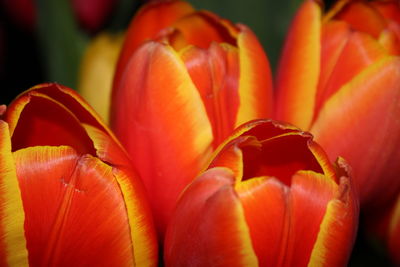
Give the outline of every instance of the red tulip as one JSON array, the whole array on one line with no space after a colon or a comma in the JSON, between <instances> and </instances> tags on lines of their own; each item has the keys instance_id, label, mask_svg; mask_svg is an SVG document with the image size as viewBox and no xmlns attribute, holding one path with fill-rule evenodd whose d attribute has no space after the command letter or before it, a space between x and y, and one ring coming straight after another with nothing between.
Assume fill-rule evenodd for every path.
<instances>
[{"instance_id":1,"label":"red tulip","mask_svg":"<svg viewBox=\"0 0 400 267\"><path fill-rule=\"evenodd\" d=\"M208 12L202 11L194 11L188 3L179 1L158 1L149 4L142 8L133 20L128 30L117 66L111 109L111 126L130 154L147 188L158 230L162 236L178 196L185 187L201 170L213 151L230 133L235 127L248 120L270 116L271 104L271 82L269 64L261 46L253 33L245 25L235 25Z\"/></svg>"},{"instance_id":2,"label":"red tulip","mask_svg":"<svg viewBox=\"0 0 400 267\"><path fill-rule=\"evenodd\" d=\"M398 118L400 111L400 18L400 8L397 1L338 1L336 5L324 15L318 1L306 0L299 10L289 31L278 71L277 86L276 118L287 121L313 133L317 142L325 149L331 160L339 155L344 157L352 167L356 185L360 195L361 203L366 206L379 206L392 200L400 192L400 182L398 178L400 171L400 151L398 147L400 143L400 124Z\"/></svg>"},{"instance_id":3,"label":"red tulip","mask_svg":"<svg viewBox=\"0 0 400 267\"><path fill-rule=\"evenodd\" d=\"M343 159L338 159L335 165L331 164L320 146L313 141L310 134L302 132L293 127L268 120L259 120L245 124L237 129L219 148L207 170L192 182L185 190L179 200L167 230L165 242L164 257L166 266L328 266L345 266L350 254L357 228L358 206L348 172L348 167Z\"/></svg>"},{"instance_id":4,"label":"red tulip","mask_svg":"<svg viewBox=\"0 0 400 267\"><path fill-rule=\"evenodd\" d=\"M110 131L87 104L74 91L56 84L42 84L31 89L19 96L5 111L1 108L3 114L0 126L0 266L7 266L157 266L157 247L154 227L143 187L132 168L126 153Z\"/></svg>"}]
</instances>

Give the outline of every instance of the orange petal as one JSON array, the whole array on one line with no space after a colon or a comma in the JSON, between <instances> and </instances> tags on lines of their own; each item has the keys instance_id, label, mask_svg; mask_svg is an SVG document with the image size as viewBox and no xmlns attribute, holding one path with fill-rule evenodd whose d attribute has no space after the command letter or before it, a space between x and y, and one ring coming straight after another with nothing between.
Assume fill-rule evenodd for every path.
<instances>
[{"instance_id":1,"label":"orange petal","mask_svg":"<svg viewBox=\"0 0 400 267\"><path fill-rule=\"evenodd\" d=\"M239 91L240 103L235 125L236 127L250 120L265 118L270 118L272 115L273 106L272 105L273 101L272 82L271 72L268 59L262 47L254 33L250 29L243 25L239 25L240 32L237 38L239 53L240 70Z\"/></svg>"},{"instance_id":2,"label":"orange petal","mask_svg":"<svg viewBox=\"0 0 400 267\"><path fill-rule=\"evenodd\" d=\"M321 35L321 64L320 75L318 83L318 87L316 99L316 109L318 110L321 105L321 96L323 93L327 83L344 48L347 42L351 32L348 24L342 21L333 20L323 24Z\"/></svg>"},{"instance_id":3,"label":"orange petal","mask_svg":"<svg viewBox=\"0 0 400 267\"><path fill-rule=\"evenodd\" d=\"M117 64L114 81L114 87L119 87L118 83L130 58L138 47L145 41L155 39L160 31L161 30L172 25L176 20L194 11L193 7L188 2L176 0L170 1L154 1L141 8L132 20L128 29L122 49Z\"/></svg>"},{"instance_id":4,"label":"orange petal","mask_svg":"<svg viewBox=\"0 0 400 267\"><path fill-rule=\"evenodd\" d=\"M35 93L35 91L28 91L13 102L9 107L6 114L6 119L10 124L10 130L12 137L13 151L30 146L49 145L68 145L76 149L83 154L87 153L94 154L93 144L85 132L78 119L64 106L60 103L44 95Z\"/></svg>"},{"instance_id":5,"label":"orange petal","mask_svg":"<svg viewBox=\"0 0 400 267\"><path fill-rule=\"evenodd\" d=\"M117 135L128 151L148 191L159 233L162 234L179 194L183 189L198 173L210 155L211 144L213 139L212 132L205 108L197 89L193 84L184 64L172 48L158 43L149 42L141 47L131 59L127 67L119 88L114 88L115 92L112 107L111 123Z\"/></svg>"},{"instance_id":6,"label":"orange petal","mask_svg":"<svg viewBox=\"0 0 400 267\"><path fill-rule=\"evenodd\" d=\"M377 61L388 54L383 47L374 39L370 36L366 34L358 32L354 32L349 36L346 44L343 48L340 55L324 88L320 88L319 95L317 110L317 112L323 103L343 85L349 81L369 65Z\"/></svg>"},{"instance_id":7,"label":"orange petal","mask_svg":"<svg viewBox=\"0 0 400 267\"><path fill-rule=\"evenodd\" d=\"M386 22L384 18L381 14L365 1L349 1L349 4L344 7L335 17L335 19L343 20L350 24L353 30L360 31L367 33L371 35L375 38L378 38L380 33L386 26Z\"/></svg>"},{"instance_id":8,"label":"orange petal","mask_svg":"<svg viewBox=\"0 0 400 267\"><path fill-rule=\"evenodd\" d=\"M277 86L276 118L293 124L302 129L308 129L313 116L320 65L320 43L321 21L321 9L317 2L312 0L307 0L303 4L295 17L293 21L286 39L278 69L276 82Z\"/></svg>"},{"instance_id":9,"label":"orange petal","mask_svg":"<svg viewBox=\"0 0 400 267\"><path fill-rule=\"evenodd\" d=\"M213 146L216 147L232 132L235 127L237 110L239 106L239 94L238 90L239 76L239 60L237 48L227 44L221 45L214 43L206 50L192 46L182 51L181 56L185 64L193 82L200 94L207 111L208 117L212 126L214 139Z\"/></svg>"},{"instance_id":10,"label":"orange petal","mask_svg":"<svg viewBox=\"0 0 400 267\"><path fill-rule=\"evenodd\" d=\"M372 1L368 3L380 12L380 14L384 16L387 20L392 20L396 22L398 24L400 24L400 7L398 2L396 1Z\"/></svg>"},{"instance_id":11,"label":"orange petal","mask_svg":"<svg viewBox=\"0 0 400 267\"><path fill-rule=\"evenodd\" d=\"M379 42L386 50L390 55L400 55L400 25L394 25L394 27L388 27L388 29L384 30L379 37ZM399 31L399 36L392 28L397 27Z\"/></svg>"},{"instance_id":12,"label":"orange petal","mask_svg":"<svg viewBox=\"0 0 400 267\"><path fill-rule=\"evenodd\" d=\"M39 266L86 266L90 265L123 266L134 265L135 261L129 222L124 197L112 172L112 167L108 166L89 155L79 156L72 148L62 147L32 147L14 152L17 172L25 213L25 232L30 265Z\"/></svg>"},{"instance_id":13,"label":"orange petal","mask_svg":"<svg viewBox=\"0 0 400 267\"><path fill-rule=\"evenodd\" d=\"M319 233L313 249L311 257L309 262L309 266L346 266L354 243L356 231L358 223L358 204L352 192L354 190L347 177L341 177L340 182L339 189L336 193L335 198L329 202L326 211L326 213L321 224Z\"/></svg>"},{"instance_id":14,"label":"orange petal","mask_svg":"<svg viewBox=\"0 0 400 267\"><path fill-rule=\"evenodd\" d=\"M243 207L246 220L249 227L252 242L254 249L259 261L259 266L279 266L282 262L285 250L284 245L284 239L287 238L289 223L288 218L289 214L286 204L289 192L288 188L275 178L259 177L261 178L253 178L244 182L240 183L235 187Z\"/></svg>"},{"instance_id":15,"label":"orange petal","mask_svg":"<svg viewBox=\"0 0 400 267\"><path fill-rule=\"evenodd\" d=\"M356 185L360 194L362 204L369 202L377 206L391 198L400 187L400 180L396 178L400 171L398 162L400 158L400 150L396 149L400 141L400 124L396 123L400 109L400 60L395 57L387 57L370 66L334 94L323 106L311 130L317 142L325 149L331 160L335 159L338 155L344 156L353 168ZM336 126L334 131L332 125Z\"/></svg>"},{"instance_id":16,"label":"orange petal","mask_svg":"<svg viewBox=\"0 0 400 267\"><path fill-rule=\"evenodd\" d=\"M165 241L164 258L166 266L257 266L257 259L252 247L248 228L246 224L241 204L233 189L234 176L227 169L221 168L213 168L206 172L194 181L185 191L178 203L167 232Z\"/></svg>"},{"instance_id":17,"label":"orange petal","mask_svg":"<svg viewBox=\"0 0 400 267\"><path fill-rule=\"evenodd\" d=\"M24 228L24 224L25 216L19 187L17 177L14 161L11 151L11 140L7 123L1 120L0 121L0 266L28 266L28 252L26 249L26 244Z\"/></svg>"},{"instance_id":18,"label":"orange petal","mask_svg":"<svg viewBox=\"0 0 400 267\"><path fill-rule=\"evenodd\" d=\"M188 45L194 45L201 48L207 49L212 42L221 43L227 43L235 46L236 42L235 38L231 34L230 29L233 27L226 27L224 23L228 23L226 21L222 22L219 17L210 12L200 11L185 16L179 19L171 26L176 29L182 34L185 41Z\"/></svg>"}]
</instances>

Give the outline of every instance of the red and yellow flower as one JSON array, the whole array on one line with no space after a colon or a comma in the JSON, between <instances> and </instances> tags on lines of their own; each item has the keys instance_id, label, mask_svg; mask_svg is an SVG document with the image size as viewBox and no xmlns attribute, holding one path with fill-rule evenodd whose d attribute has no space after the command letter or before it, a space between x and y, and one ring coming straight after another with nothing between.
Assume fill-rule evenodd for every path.
<instances>
[{"instance_id":1,"label":"red and yellow flower","mask_svg":"<svg viewBox=\"0 0 400 267\"><path fill-rule=\"evenodd\" d=\"M165 266L346 266L353 244L358 222L358 204L348 172L348 167L344 160L339 158L334 165L330 163L322 148L312 140L312 136L291 126L268 120L257 120L245 124L237 129L217 150L208 168L185 189L177 204L166 233L164 256Z\"/></svg>"},{"instance_id":2,"label":"red and yellow flower","mask_svg":"<svg viewBox=\"0 0 400 267\"><path fill-rule=\"evenodd\" d=\"M41 84L22 94L8 106L6 111L1 107L0 126L0 266L7 266L135 266L157 266L157 258L158 254L155 230L143 186L133 170L128 156L114 136L88 105L74 91L56 84Z\"/></svg>"},{"instance_id":3,"label":"red and yellow flower","mask_svg":"<svg viewBox=\"0 0 400 267\"><path fill-rule=\"evenodd\" d=\"M204 166L213 151L231 132L237 126L251 119L270 117L272 106L271 78L268 60L260 44L254 34L244 25L236 25L209 12L203 11L195 11L188 3L180 1L156 1L144 6L134 18L128 30L117 66L112 96L111 119L111 126L130 154L147 188L159 232L162 236L179 194Z\"/></svg>"},{"instance_id":4,"label":"red and yellow flower","mask_svg":"<svg viewBox=\"0 0 400 267\"><path fill-rule=\"evenodd\" d=\"M398 118L400 111L400 9L398 1L360 1L340 0L327 13L323 13L319 1L306 0L295 17L287 37L277 75L276 118L293 124L312 133L319 144L325 149L331 160L340 155L346 159L352 167L356 184L360 195L361 204L371 207L384 205L395 198L400 189L400 182L398 178L400 171L400 152L398 148L400 143L400 125Z\"/></svg>"}]
</instances>

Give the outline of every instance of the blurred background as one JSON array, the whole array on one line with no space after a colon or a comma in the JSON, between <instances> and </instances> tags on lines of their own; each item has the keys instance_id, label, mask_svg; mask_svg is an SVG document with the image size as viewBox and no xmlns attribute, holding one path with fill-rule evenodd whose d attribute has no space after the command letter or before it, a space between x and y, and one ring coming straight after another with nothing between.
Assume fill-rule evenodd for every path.
<instances>
[{"instance_id":1,"label":"blurred background","mask_svg":"<svg viewBox=\"0 0 400 267\"><path fill-rule=\"evenodd\" d=\"M47 81L55 81L76 89L77 85L77 72L81 58L87 45L93 37L102 32L118 33L124 30L139 7L147 1L136 0L0 0L0 80L2 91L0 98L0 103L8 104L18 93L29 88L33 85ZM257 35L265 48L274 69L279 53L282 41L293 14L301 0L272 1L258 0L241 1L237 0L191 0L190 2L198 9L207 9L235 22L239 22L248 25Z\"/></svg>"},{"instance_id":2,"label":"blurred background","mask_svg":"<svg viewBox=\"0 0 400 267\"><path fill-rule=\"evenodd\" d=\"M79 67L86 48L90 42L99 34L105 32L118 34L125 30L135 12L147 1L131 0L0 0L0 81L1 87L0 104L8 104L21 92L37 84L44 82L58 82L74 89L77 89ZM275 70L286 31L295 11L303 0L287 0L283 1L269 0L190 0L197 9L206 9L214 12L225 18L248 25L256 34L266 50L273 70ZM361 223L356 244L350 262L349 266L391 266L383 248L380 244L364 234L364 228ZM325 7L329 7L333 1L325 1Z\"/></svg>"}]
</instances>

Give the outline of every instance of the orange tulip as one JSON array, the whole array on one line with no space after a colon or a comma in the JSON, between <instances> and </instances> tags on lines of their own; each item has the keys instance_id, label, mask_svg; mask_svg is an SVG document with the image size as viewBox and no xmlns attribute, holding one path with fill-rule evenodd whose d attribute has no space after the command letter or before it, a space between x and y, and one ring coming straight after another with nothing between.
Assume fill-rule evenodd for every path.
<instances>
[{"instance_id":1,"label":"orange tulip","mask_svg":"<svg viewBox=\"0 0 400 267\"><path fill-rule=\"evenodd\" d=\"M114 83L111 113L111 126L130 154L146 186L160 236L162 236L177 198L186 185L196 176L209 158L212 152L230 133L235 127L251 119L269 117L271 108L271 80L268 60L260 44L253 33L244 25L235 25L206 11L194 11L188 3L180 1L156 1L142 8L133 20L128 30L118 63Z\"/></svg>"},{"instance_id":2,"label":"orange tulip","mask_svg":"<svg viewBox=\"0 0 400 267\"><path fill-rule=\"evenodd\" d=\"M143 187L132 168L126 153L110 131L87 104L74 91L56 84L41 84L20 95L4 112L4 106L0 122L0 266L157 266L157 247L155 231Z\"/></svg>"},{"instance_id":3,"label":"orange tulip","mask_svg":"<svg viewBox=\"0 0 400 267\"><path fill-rule=\"evenodd\" d=\"M179 200L167 230L165 242L164 255L166 266L345 266L350 254L356 232L358 215L358 205L348 173L348 167L343 159L338 159L335 165L331 164L320 146L312 140L312 136L293 127L269 120L259 120L247 123L240 127L218 149L208 169L192 182L185 190Z\"/></svg>"},{"instance_id":4,"label":"orange tulip","mask_svg":"<svg viewBox=\"0 0 400 267\"><path fill-rule=\"evenodd\" d=\"M360 1L340 0L327 14L322 14L322 9L316 0L306 0L299 10L289 31L278 71L277 79L276 118L287 121L313 134L317 142L325 149L331 160L339 155L344 157L352 167L356 185L360 194L361 204L369 207L382 205L389 202L399 193L400 153L398 146L400 142L400 125L398 118L400 111L400 39L400 8L397 1Z\"/></svg>"}]
</instances>

